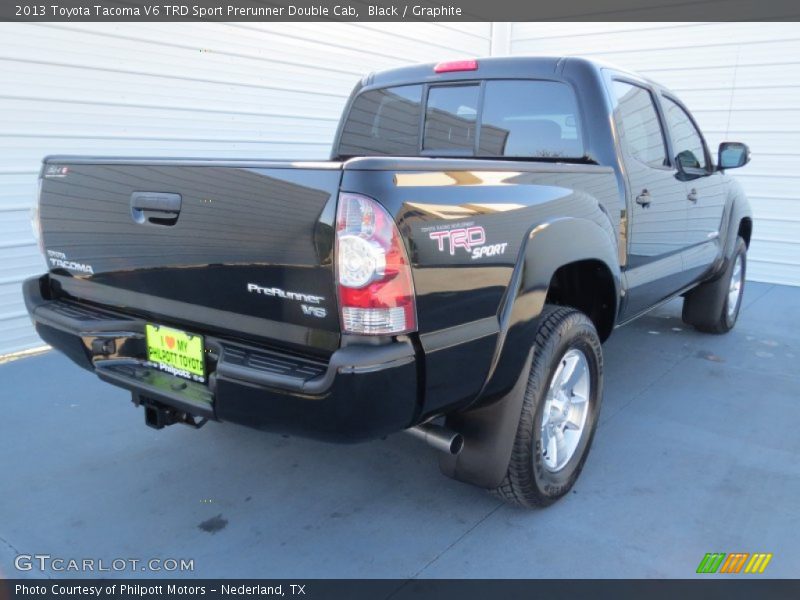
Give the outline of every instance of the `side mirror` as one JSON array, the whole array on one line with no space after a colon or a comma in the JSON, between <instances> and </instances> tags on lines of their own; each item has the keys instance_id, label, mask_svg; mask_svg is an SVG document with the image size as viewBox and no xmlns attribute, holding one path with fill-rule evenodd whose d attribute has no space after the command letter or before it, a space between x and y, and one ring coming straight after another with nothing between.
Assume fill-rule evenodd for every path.
<instances>
[{"instance_id":1,"label":"side mirror","mask_svg":"<svg viewBox=\"0 0 800 600\"><path fill-rule=\"evenodd\" d=\"M718 168L721 170L737 168L744 166L750 161L750 150L746 144L737 142L724 142L720 144L718 154Z\"/></svg>"},{"instance_id":2,"label":"side mirror","mask_svg":"<svg viewBox=\"0 0 800 600\"><path fill-rule=\"evenodd\" d=\"M681 171L688 169L702 169L702 166L693 152L689 150L683 150L676 156L675 160L676 164Z\"/></svg>"}]
</instances>

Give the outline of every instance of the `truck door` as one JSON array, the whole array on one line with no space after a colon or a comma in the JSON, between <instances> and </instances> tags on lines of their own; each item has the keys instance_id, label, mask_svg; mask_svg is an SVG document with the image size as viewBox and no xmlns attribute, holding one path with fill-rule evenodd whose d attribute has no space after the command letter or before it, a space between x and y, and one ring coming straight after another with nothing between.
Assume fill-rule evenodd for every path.
<instances>
[{"instance_id":1,"label":"truck door","mask_svg":"<svg viewBox=\"0 0 800 600\"><path fill-rule=\"evenodd\" d=\"M661 99L675 163L679 169L685 182L687 205L686 247L683 252L684 268L687 279L691 281L701 276L709 268L721 251L719 232L725 205L725 190L724 175L714 169L707 147L701 133L688 111L675 98L662 94Z\"/></svg>"},{"instance_id":2,"label":"truck door","mask_svg":"<svg viewBox=\"0 0 800 600\"><path fill-rule=\"evenodd\" d=\"M687 207L686 188L669 156L662 123L652 91L645 84L626 79L611 80L612 97L615 103L614 116L628 184L627 205L627 233L628 251L625 275L627 291L621 319L632 317L671 295L682 287L684 280L682 253L686 244Z\"/></svg>"}]
</instances>

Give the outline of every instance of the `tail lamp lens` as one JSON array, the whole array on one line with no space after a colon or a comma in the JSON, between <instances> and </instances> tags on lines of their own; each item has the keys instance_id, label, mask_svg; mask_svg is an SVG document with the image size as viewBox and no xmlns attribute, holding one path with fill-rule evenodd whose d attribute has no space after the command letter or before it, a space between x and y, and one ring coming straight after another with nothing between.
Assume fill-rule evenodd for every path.
<instances>
[{"instance_id":1,"label":"tail lamp lens","mask_svg":"<svg viewBox=\"0 0 800 600\"><path fill-rule=\"evenodd\" d=\"M471 59L467 60L458 60L439 63L435 65L434 70L435 73L442 73L464 71L474 71L478 69L478 65L477 60Z\"/></svg>"},{"instance_id":2,"label":"tail lamp lens","mask_svg":"<svg viewBox=\"0 0 800 600\"><path fill-rule=\"evenodd\" d=\"M44 243L41 229L40 208L39 203L40 205L42 183L42 179L39 177L36 197L30 211L30 219L32 231L41 253L45 253Z\"/></svg>"},{"instance_id":3,"label":"tail lamp lens","mask_svg":"<svg viewBox=\"0 0 800 600\"><path fill-rule=\"evenodd\" d=\"M336 262L339 300L343 332L348 333L370 335L400 334L416 330L416 313L414 291L409 261L398 230L392 218L381 205L369 198L356 194L342 193L339 198L336 228Z\"/></svg>"}]
</instances>

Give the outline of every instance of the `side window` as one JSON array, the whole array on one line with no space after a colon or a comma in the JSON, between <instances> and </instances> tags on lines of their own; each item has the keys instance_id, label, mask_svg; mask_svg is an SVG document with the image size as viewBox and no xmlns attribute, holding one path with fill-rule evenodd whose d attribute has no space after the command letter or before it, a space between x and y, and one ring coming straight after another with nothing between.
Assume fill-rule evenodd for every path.
<instances>
[{"instance_id":1,"label":"side window","mask_svg":"<svg viewBox=\"0 0 800 600\"><path fill-rule=\"evenodd\" d=\"M705 170L707 166L705 151L701 135L683 108L668 97L663 97L663 103L668 127L676 156L676 161L680 163L682 167Z\"/></svg>"},{"instance_id":2,"label":"side window","mask_svg":"<svg viewBox=\"0 0 800 600\"><path fill-rule=\"evenodd\" d=\"M662 167L669 164L663 133L651 92L641 87L621 81L613 81L613 91L617 104L615 111L615 120L620 131L622 143L630 155L641 162L652 167Z\"/></svg>"}]
</instances>

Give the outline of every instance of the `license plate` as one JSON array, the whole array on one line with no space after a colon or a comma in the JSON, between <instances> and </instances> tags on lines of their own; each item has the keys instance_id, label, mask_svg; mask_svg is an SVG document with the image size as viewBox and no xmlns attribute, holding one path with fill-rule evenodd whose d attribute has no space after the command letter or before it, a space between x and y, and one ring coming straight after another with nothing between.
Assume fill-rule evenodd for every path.
<instances>
[{"instance_id":1,"label":"license plate","mask_svg":"<svg viewBox=\"0 0 800 600\"><path fill-rule=\"evenodd\" d=\"M202 336L192 334L173 328L151 324L146 324L146 338L148 357L149 362L161 370L185 378L200 382L205 382L204 346Z\"/></svg>"}]
</instances>

